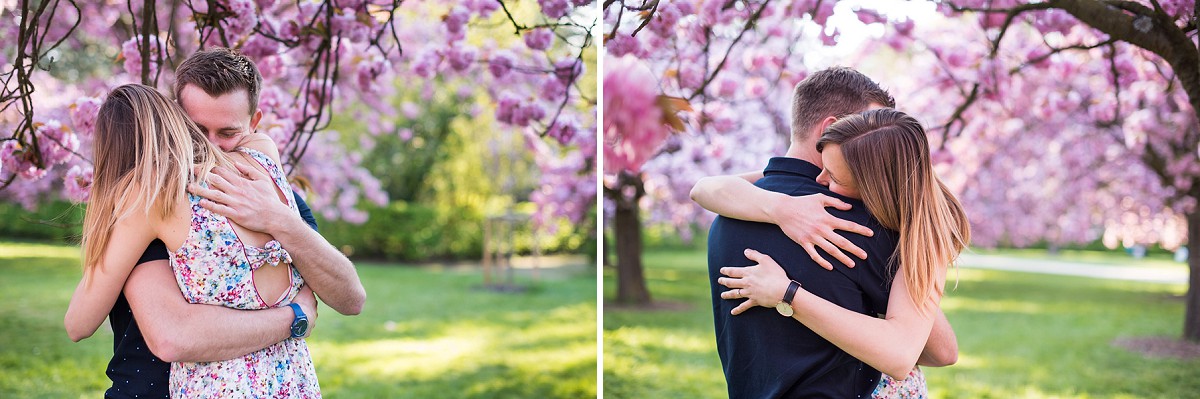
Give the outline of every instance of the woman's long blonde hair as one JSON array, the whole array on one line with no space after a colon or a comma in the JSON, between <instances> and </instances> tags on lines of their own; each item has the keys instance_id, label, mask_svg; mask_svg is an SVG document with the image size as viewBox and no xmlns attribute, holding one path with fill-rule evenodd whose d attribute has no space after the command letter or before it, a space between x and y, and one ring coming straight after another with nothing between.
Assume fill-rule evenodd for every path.
<instances>
[{"instance_id":1,"label":"woman's long blonde hair","mask_svg":"<svg viewBox=\"0 0 1200 399\"><path fill-rule=\"evenodd\" d=\"M84 269L89 270L99 263L117 222L131 213L137 204L142 204L142 210L148 217L153 208L159 211L158 217L167 217L184 200L187 183L195 179L202 180L214 165L229 165L229 158L214 145L210 143L179 106L152 88L138 84L126 84L112 90L100 108L95 125L94 170L90 199L85 212L82 241ZM198 176L192 173L192 165L197 165Z\"/></svg>"},{"instance_id":2,"label":"woman's long blonde hair","mask_svg":"<svg viewBox=\"0 0 1200 399\"><path fill-rule=\"evenodd\" d=\"M922 313L930 309L928 298L941 293L935 280L937 268L950 266L970 241L970 224L959 201L933 171L926 133L918 121L905 113L889 108L882 108L848 116L829 126L817 143L818 152L831 143L839 145L858 190L869 212L885 227L899 232L898 248L892 259L898 259L905 269L907 287L912 299Z\"/></svg>"}]
</instances>

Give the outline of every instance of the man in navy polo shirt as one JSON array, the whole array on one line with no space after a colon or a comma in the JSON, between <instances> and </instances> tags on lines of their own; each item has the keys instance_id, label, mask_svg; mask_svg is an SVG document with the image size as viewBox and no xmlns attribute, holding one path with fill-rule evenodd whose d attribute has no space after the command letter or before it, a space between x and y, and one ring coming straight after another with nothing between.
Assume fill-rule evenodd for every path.
<instances>
[{"instance_id":1,"label":"man in navy polo shirt","mask_svg":"<svg viewBox=\"0 0 1200 399\"><path fill-rule=\"evenodd\" d=\"M895 107L893 98L868 77L852 69L838 67L816 72L797 85L793 94L791 143L785 156L772 158L764 170L739 176L720 176L701 179L691 193L694 200L719 215L710 227L708 261L718 353L724 369L730 398L868 398L882 374L834 345L804 325L769 308L755 307L735 317L730 313L741 301L724 299L719 296L727 288L717 283L720 267L753 265L743 254L748 247L770 255L805 289L844 308L873 316L886 312L891 277L895 272L887 264L897 245L897 233L885 229L868 213L862 201L840 196L815 181L821 170L821 158L815 147L816 139L839 117L877 107ZM920 364L935 366L953 364L957 355L957 344L944 316L940 316ZM782 223L780 219L805 220L811 232L806 234L793 223ZM844 248L863 260L856 262L833 246ZM825 250L820 261L813 259L817 247ZM834 233L834 229L858 232L872 235ZM746 189L750 182L767 192ZM830 214L823 211L827 206L836 206Z\"/></svg>"},{"instance_id":2,"label":"man in navy polo shirt","mask_svg":"<svg viewBox=\"0 0 1200 399\"><path fill-rule=\"evenodd\" d=\"M169 388L169 362L181 361L202 362L236 358L289 338L294 334L291 327L301 317L288 306L259 310L240 310L219 306L188 303L183 297L167 259L167 248L157 239L147 249L130 275L123 290L109 316L114 333L114 355L105 371L113 385L106 391L105 398L167 398ZM352 315L361 312L366 296L353 264L317 233L315 220L307 204L295 193L300 210L299 216L279 199L274 184L264 175L248 178L235 171L215 171L227 183L192 192L205 198L200 204L250 230L271 234L292 255L293 265L304 277L307 289L301 291L296 301L311 324L316 318L315 292L325 304L342 314ZM237 52L223 48L213 48L194 53L176 69L175 98L211 141L226 151L232 151L244 137L255 130L262 115L257 106L262 86L262 76L252 61Z\"/></svg>"}]
</instances>

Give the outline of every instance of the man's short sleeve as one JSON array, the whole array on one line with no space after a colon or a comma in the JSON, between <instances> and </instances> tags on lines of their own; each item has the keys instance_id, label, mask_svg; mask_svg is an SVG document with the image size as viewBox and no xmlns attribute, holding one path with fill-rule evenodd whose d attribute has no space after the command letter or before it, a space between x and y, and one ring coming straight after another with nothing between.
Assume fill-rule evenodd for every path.
<instances>
[{"instance_id":1,"label":"man's short sleeve","mask_svg":"<svg viewBox=\"0 0 1200 399\"><path fill-rule=\"evenodd\" d=\"M319 231L317 223L311 209L305 201L299 194L298 192L293 191L293 195L295 199L301 216L308 225L315 230Z\"/></svg>"}]
</instances>

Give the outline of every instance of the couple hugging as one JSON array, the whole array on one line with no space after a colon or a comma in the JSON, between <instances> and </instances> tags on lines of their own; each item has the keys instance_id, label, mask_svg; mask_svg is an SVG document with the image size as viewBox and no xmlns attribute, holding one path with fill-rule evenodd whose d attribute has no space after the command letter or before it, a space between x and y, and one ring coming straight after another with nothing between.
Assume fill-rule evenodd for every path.
<instances>
[{"instance_id":1,"label":"couple hugging","mask_svg":"<svg viewBox=\"0 0 1200 399\"><path fill-rule=\"evenodd\" d=\"M64 323L73 342L90 337L108 316L114 332L114 354L106 372L113 384L106 392L107 398L198 398L321 397L320 390L305 340L317 318L314 293L339 314L359 314L367 297L352 263L319 235L310 209L287 182L275 143L255 131L263 113L257 107L263 79L253 61L225 47L199 51L177 67L173 103L153 88L130 83L111 90L99 111L95 124L94 177L83 226L83 276L70 301Z\"/></svg>"},{"instance_id":2,"label":"couple hugging","mask_svg":"<svg viewBox=\"0 0 1200 399\"><path fill-rule=\"evenodd\" d=\"M957 361L957 340L939 305L948 268L969 242L970 226L960 203L933 172L926 133L917 119L896 110L893 98L868 77L850 68L833 68L814 73L795 87L792 104L791 142L785 157L771 158L763 172L702 178L691 191L694 201L720 215L710 227L708 258L718 351L732 398L905 398L926 396L925 380L917 365L946 366ZM860 259L857 263L842 249Z\"/></svg>"}]
</instances>

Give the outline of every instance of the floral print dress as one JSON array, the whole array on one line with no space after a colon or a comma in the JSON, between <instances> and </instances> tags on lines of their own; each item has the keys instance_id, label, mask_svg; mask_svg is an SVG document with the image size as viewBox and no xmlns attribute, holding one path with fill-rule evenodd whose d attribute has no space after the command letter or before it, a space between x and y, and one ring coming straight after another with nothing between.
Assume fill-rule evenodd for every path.
<instances>
[{"instance_id":1,"label":"floral print dress","mask_svg":"<svg viewBox=\"0 0 1200 399\"><path fill-rule=\"evenodd\" d=\"M923 374L919 367L914 367L913 369L904 380L896 380L886 374L881 377L880 381L872 395L872 399L923 399L927 397L927 388L925 379Z\"/></svg>"},{"instance_id":2,"label":"floral print dress","mask_svg":"<svg viewBox=\"0 0 1200 399\"><path fill-rule=\"evenodd\" d=\"M186 240L178 250L170 253L170 262L180 289L188 302L217 305L238 309L262 309L286 305L294 299L303 283L302 277L291 265L290 255L273 239L260 249L243 243L228 220L199 206L200 197L188 194L191 210L190 229ZM310 354L304 340L300 338L289 338L258 351L233 359L215 362L172 362L170 376L170 394L177 398L320 398L320 391ZM261 297L254 285L253 271L265 265L290 268L290 286L282 297L268 302ZM250 149L238 148L262 165L285 195L292 210L298 211L291 189L279 165L263 153ZM275 266L281 261L289 264Z\"/></svg>"}]
</instances>

